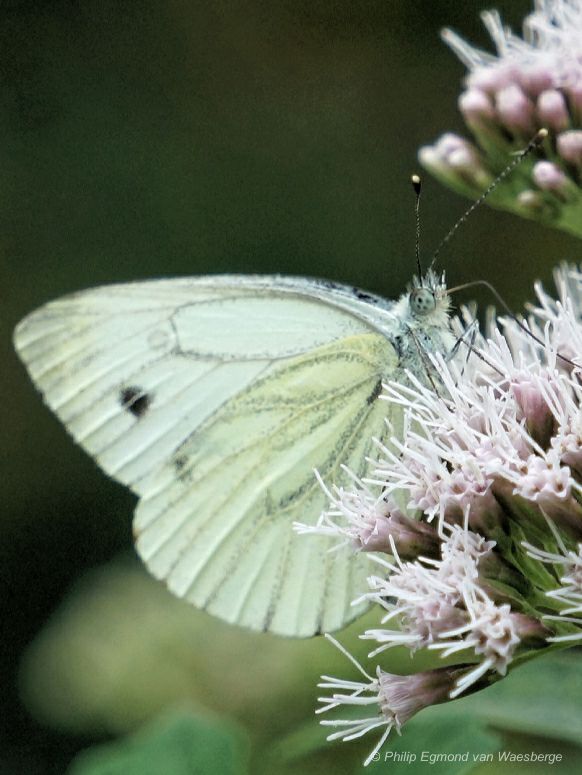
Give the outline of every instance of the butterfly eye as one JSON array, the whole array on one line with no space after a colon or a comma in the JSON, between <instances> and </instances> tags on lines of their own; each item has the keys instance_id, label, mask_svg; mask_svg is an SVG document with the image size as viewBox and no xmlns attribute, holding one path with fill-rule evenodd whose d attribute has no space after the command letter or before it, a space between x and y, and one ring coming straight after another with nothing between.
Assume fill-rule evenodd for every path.
<instances>
[{"instance_id":1,"label":"butterfly eye","mask_svg":"<svg viewBox=\"0 0 582 775\"><path fill-rule=\"evenodd\" d=\"M436 301L434 293L429 288L417 288L410 293L410 305L415 313L422 315L432 311L436 308Z\"/></svg>"}]
</instances>

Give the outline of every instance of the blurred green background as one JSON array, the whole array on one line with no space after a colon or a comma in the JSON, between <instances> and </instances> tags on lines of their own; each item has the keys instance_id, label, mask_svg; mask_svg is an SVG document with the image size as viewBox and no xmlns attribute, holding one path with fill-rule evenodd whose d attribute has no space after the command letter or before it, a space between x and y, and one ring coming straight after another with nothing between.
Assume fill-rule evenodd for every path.
<instances>
[{"instance_id":1,"label":"blurred green background","mask_svg":"<svg viewBox=\"0 0 582 775\"><path fill-rule=\"evenodd\" d=\"M416 150L446 130L464 131L455 103L464 69L439 39L439 28L449 24L484 47L490 44L478 18L481 2L450 0L271 0L193 1L1 0L0 5L0 243L2 426L0 461L2 479L0 572L3 631L0 665L2 696L0 773L63 774L80 749L133 732L170 708L185 707L206 723L233 724L252 741L243 744L251 772L260 771L268 749L275 758L269 771L310 773L329 766L336 773L353 772L373 741L311 753L304 737L289 738L287 759L271 752L302 723L311 728L319 672L350 672L325 641L295 642L234 630L172 599L160 585L148 579L133 555L131 533L132 496L98 471L43 406L12 351L12 326L32 308L67 292L104 283L152 277L223 272L278 272L323 276L359 285L391 298L399 294L414 270L414 217L409 175L418 169ZM553 264L582 255L575 239L482 207L441 259L451 283L487 278L516 309L530 296L533 279L550 281ZM467 204L427 178L423 198L423 244L429 254ZM505 20L517 27L530 3L508 0L496 3ZM343 638L359 654L366 652L351 633Z\"/></svg>"}]
</instances>

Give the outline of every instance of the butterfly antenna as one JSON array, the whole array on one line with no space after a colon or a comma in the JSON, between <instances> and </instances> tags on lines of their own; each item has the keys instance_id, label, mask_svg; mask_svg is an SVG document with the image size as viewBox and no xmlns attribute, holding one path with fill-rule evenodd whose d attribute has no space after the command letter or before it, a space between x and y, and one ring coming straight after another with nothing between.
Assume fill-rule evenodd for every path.
<instances>
[{"instance_id":1,"label":"butterfly antenna","mask_svg":"<svg viewBox=\"0 0 582 775\"><path fill-rule=\"evenodd\" d=\"M412 185L415 193L415 216L416 222L415 245L415 252L418 276L421 283L422 283L422 268L420 258L420 208L421 186L421 178L415 173L411 178Z\"/></svg>"},{"instance_id":2,"label":"butterfly antenna","mask_svg":"<svg viewBox=\"0 0 582 775\"><path fill-rule=\"evenodd\" d=\"M515 157L495 179L491 183L479 197L466 211L457 221L439 244L434 253L431 261L430 268L432 269L440 252L443 248L452 238L460 227L494 190L523 160L547 138L548 134L548 129L540 129L523 150L517 153Z\"/></svg>"}]
</instances>

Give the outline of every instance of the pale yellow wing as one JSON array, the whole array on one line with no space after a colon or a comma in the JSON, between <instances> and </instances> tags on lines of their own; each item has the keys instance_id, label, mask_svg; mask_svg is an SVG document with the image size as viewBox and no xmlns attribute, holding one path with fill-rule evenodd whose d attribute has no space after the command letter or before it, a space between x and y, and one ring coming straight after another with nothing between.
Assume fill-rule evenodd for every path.
<instances>
[{"instance_id":1,"label":"pale yellow wing","mask_svg":"<svg viewBox=\"0 0 582 775\"><path fill-rule=\"evenodd\" d=\"M327 502L312 472L316 468L327 482L342 482L341 463L363 476L374 438L385 433L386 402L378 401L382 377L395 363L388 340L378 334L370 333L346 338L276 366L224 405L179 448L161 470L145 482L135 521L138 550L153 574L164 579L176 594L222 618L249 627L300 636L338 629L359 613L350 603L364 588L370 560L347 549L330 552L333 542L327 537L296 535L291 528L294 521L314 523Z\"/></svg>"},{"instance_id":2,"label":"pale yellow wing","mask_svg":"<svg viewBox=\"0 0 582 775\"><path fill-rule=\"evenodd\" d=\"M342 462L361 475L374 437L385 433L386 402L377 400L382 380L395 373L396 355L391 343L371 325L352 299L336 304L319 287L303 281L282 285L277 279L225 277L140 283L92 290L48 304L21 322L15 334L16 347L45 399L75 438L108 473L140 495L135 521L138 551L155 577L164 578L173 592L222 618L248 627L299 636L337 629L359 613L349 603L364 587L368 561L345 550L330 552L330 539L294 534L292 522L315 522L326 504L312 471L316 467L327 482L340 482Z\"/></svg>"}]
</instances>

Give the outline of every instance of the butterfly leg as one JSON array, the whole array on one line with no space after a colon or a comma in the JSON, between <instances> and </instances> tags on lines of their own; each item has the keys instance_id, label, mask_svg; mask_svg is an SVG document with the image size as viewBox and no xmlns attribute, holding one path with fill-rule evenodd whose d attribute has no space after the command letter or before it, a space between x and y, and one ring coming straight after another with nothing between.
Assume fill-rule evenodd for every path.
<instances>
[{"instance_id":1,"label":"butterfly leg","mask_svg":"<svg viewBox=\"0 0 582 775\"><path fill-rule=\"evenodd\" d=\"M465 344L467 348L467 356L464 362L459 376L462 378L471 353L485 363L502 377L504 376L499 370L475 345L478 329L478 321L474 319L467 327L459 337L447 355L445 359L448 362L456 356L461 344ZM468 335L470 338L467 342Z\"/></svg>"},{"instance_id":2,"label":"butterfly leg","mask_svg":"<svg viewBox=\"0 0 582 775\"><path fill-rule=\"evenodd\" d=\"M468 361L469 354L475 350L474 346L478 330L478 320L473 320L458 338L453 346L446 356L444 361L449 362L455 358L462 343L467 344L468 352L467 359Z\"/></svg>"}]
</instances>

